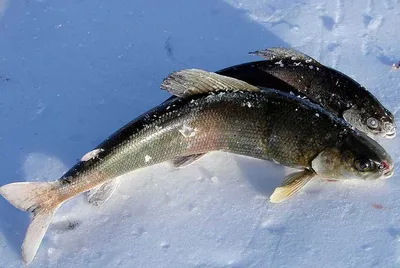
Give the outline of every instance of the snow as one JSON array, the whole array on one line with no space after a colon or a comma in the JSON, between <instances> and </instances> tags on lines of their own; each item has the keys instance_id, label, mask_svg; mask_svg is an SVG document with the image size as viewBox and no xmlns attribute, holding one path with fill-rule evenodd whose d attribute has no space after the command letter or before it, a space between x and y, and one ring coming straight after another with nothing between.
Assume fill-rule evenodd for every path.
<instances>
[{"instance_id":1,"label":"snow","mask_svg":"<svg viewBox=\"0 0 400 268\"><path fill-rule=\"evenodd\" d=\"M104 150L100 148L101 149L95 149L91 151L90 151L83 156L81 156L83 157L79 160L84 162L87 161L88 161L96 157L97 157L100 152L104 151Z\"/></svg>"},{"instance_id":2,"label":"snow","mask_svg":"<svg viewBox=\"0 0 400 268\"><path fill-rule=\"evenodd\" d=\"M399 31L400 0L373 1L243 0L96 1L50 1L46 0L14 1L0 0L0 149L1 185L17 181L43 181L57 179L83 155L124 124L167 98L168 94L158 88L163 78L173 71L188 68L198 68L213 71L232 65L259 59L246 53L274 46L294 47L327 65L346 73L368 88L392 111L398 111L400 72L390 67L400 59ZM122 178L120 187L107 203L99 207L93 207L81 196L66 203L58 211L31 267L335 267L400 267L399 161L399 135L394 139L381 141L394 158L397 167L394 177L384 181L311 182L299 195L281 204L269 204L268 197L289 171L281 166L259 160L222 153L212 153L188 167L175 169L166 163L138 171ZM29 219L28 214L19 211L0 197L0 267L21 267L20 248Z\"/></svg>"},{"instance_id":3,"label":"snow","mask_svg":"<svg viewBox=\"0 0 400 268\"><path fill-rule=\"evenodd\" d=\"M183 125L181 129L177 130L186 138L190 137L194 137L196 135L197 129L195 128L193 128L187 125Z\"/></svg>"},{"instance_id":4,"label":"snow","mask_svg":"<svg viewBox=\"0 0 400 268\"><path fill-rule=\"evenodd\" d=\"M145 156L145 160L146 164L148 161L149 163L152 158L151 156L147 155Z\"/></svg>"}]
</instances>

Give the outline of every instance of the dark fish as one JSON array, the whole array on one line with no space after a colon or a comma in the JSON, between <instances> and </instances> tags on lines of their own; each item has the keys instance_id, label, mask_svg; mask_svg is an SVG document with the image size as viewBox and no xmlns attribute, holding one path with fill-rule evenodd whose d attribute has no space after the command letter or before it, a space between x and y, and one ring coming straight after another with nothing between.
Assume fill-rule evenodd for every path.
<instances>
[{"instance_id":1,"label":"dark fish","mask_svg":"<svg viewBox=\"0 0 400 268\"><path fill-rule=\"evenodd\" d=\"M262 61L247 63L235 66L218 71L219 74L236 78L257 86L272 87L280 90L302 95L308 98L312 101L320 105L335 115L344 119L359 130L373 137L378 136L388 138L395 138L396 128L394 117L391 112L387 109L367 90L357 82L348 76L336 70L323 65L311 57L293 49L281 48L271 48L263 50L250 53L266 58Z\"/></svg>"}]
</instances>

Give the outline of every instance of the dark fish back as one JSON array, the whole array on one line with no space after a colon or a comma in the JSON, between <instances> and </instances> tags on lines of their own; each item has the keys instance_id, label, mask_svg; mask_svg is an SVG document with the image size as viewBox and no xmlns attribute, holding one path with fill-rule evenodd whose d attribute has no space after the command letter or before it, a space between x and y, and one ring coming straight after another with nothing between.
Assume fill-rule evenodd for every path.
<instances>
[{"instance_id":1,"label":"dark fish back","mask_svg":"<svg viewBox=\"0 0 400 268\"><path fill-rule=\"evenodd\" d=\"M242 80L254 85L262 87L274 88L286 92L291 92L308 98L313 102L322 106L337 116L341 116L344 110L348 109L353 103L366 94L360 84L347 76L337 71L319 64L309 63L287 59L278 60L268 60L246 63L235 66L218 71L217 73Z\"/></svg>"}]
</instances>

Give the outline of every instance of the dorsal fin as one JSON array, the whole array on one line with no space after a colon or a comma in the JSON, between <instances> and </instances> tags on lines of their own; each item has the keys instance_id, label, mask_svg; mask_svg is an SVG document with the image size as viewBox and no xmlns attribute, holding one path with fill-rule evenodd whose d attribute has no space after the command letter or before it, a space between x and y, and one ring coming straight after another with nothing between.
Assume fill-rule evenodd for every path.
<instances>
[{"instance_id":1,"label":"dorsal fin","mask_svg":"<svg viewBox=\"0 0 400 268\"><path fill-rule=\"evenodd\" d=\"M287 60L302 61L306 63L311 63L315 65L322 65L318 61L307 55L303 53L292 48L274 47L249 53L250 54L259 56L267 60Z\"/></svg>"},{"instance_id":2,"label":"dorsal fin","mask_svg":"<svg viewBox=\"0 0 400 268\"><path fill-rule=\"evenodd\" d=\"M210 92L233 91L249 91L258 92L260 89L243 81L237 79L198 69L187 69L171 73L167 78L166 77L160 87L174 95L181 97L185 97Z\"/></svg>"}]
</instances>

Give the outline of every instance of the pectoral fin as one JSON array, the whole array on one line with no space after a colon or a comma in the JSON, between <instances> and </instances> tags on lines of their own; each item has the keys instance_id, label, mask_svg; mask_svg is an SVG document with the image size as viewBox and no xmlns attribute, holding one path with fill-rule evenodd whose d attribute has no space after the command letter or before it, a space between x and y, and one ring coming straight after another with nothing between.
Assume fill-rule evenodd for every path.
<instances>
[{"instance_id":1,"label":"pectoral fin","mask_svg":"<svg viewBox=\"0 0 400 268\"><path fill-rule=\"evenodd\" d=\"M184 167L189 165L196 161L205 155L206 154L194 154L196 155L192 155L179 157L176 158L171 161L172 165L177 168Z\"/></svg>"},{"instance_id":2,"label":"pectoral fin","mask_svg":"<svg viewBox=\"0 0 400 268\"><path fill-rule=\"evenodd\" d=\"M248 53L251 54L256 55L263 58L267 60L290 60L301 61L307 63L311 63L315 65L321 65L318 61L307 55L296 50L292 48L275 47L267 49Z\"/></svg>"},{"instance_id":3,"label":"pectoral fin","mask_svg":"<svg viewBox=\"0 0 400 268\"><path fill-rule=\"evenodd\" d=\"M230 91L261 91L259 88L237 79L198 69L187 69L172 73L166 78L164 80L160 87L162 89L166 90L172 94L179 97L184 97L213 92Z\"/></svg>"},{"instance_id":4,"label":"pectoral fin","mask_svg":"<svg viewBox=\"0 0 400 268\"><path fill-rule=\"evenodd\" d=\"M112 195L115 191L119 183L119 179L114 179L94 188L87 192L87 196L88 202L92 205L97 206L101 205L107 201Z\"/></svg>"},{"instance_id":5,"label":"pectoral fin","mask_svg":"<svg viewBox=\"0 0 400 268\"><path fill-rule=\"evenodd\" d=\"M283 182L281 186L277 187L273 193L270 197L270 201L273 203L278 203L283 201L289 198L294 195L299 191L315 176L314 172L307 170L306 170L298 172L292 173L287 176Z\"/></svg>"}]
</instances>

